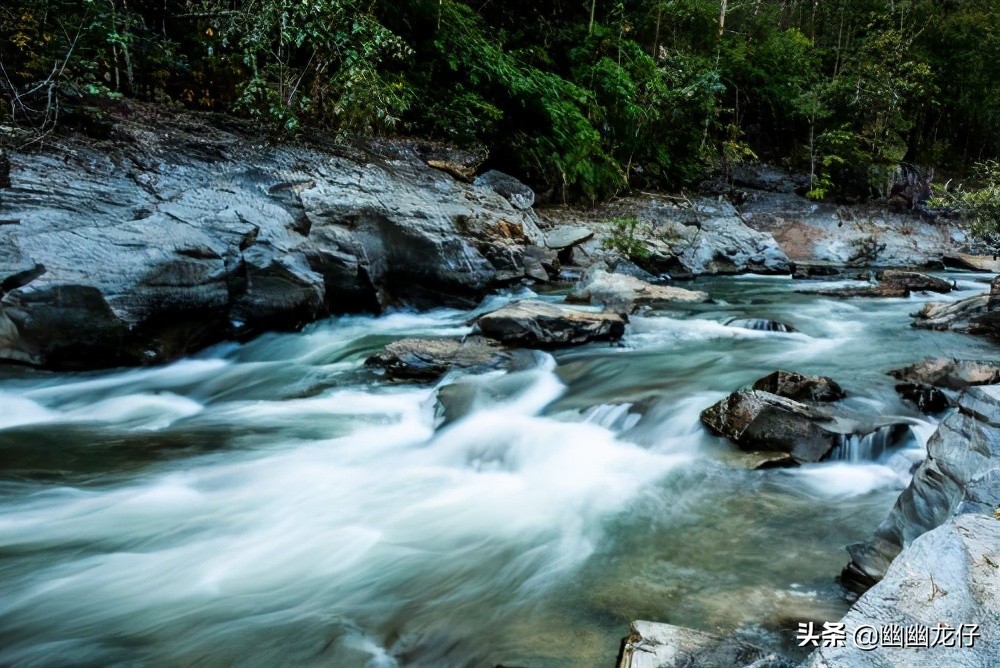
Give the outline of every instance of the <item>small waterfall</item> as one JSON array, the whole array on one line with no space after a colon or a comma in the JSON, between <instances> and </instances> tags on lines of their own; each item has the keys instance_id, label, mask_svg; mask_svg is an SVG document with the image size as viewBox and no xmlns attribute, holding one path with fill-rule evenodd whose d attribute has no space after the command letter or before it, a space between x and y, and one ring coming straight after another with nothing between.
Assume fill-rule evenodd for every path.
<instances>
[{"instance_id":1,"label":"small waterfall","mask_svg":"<svg viewBox=\"0 0 1000 668\"><path fill-rule=\"evenodd\" d=\"M723 323L727 326L759 331L782 332L788 333L798 331L789 325L769 319L757 318L733 318Z\"/></svg>"},{"instance_id":2,"label":"small waterfall","mask_svg":"<svg viewBox=\"0 0 1000 668\"><path fill-rule=\"evenodd\" d=\"M856 434L840 435L838 445L834 448L829 457L830 461L865 462L876 461L889 449L899 444L909 432L909 426L896 424L881 427L870 433L864 435Z\"/></svg>"}]
</instances>

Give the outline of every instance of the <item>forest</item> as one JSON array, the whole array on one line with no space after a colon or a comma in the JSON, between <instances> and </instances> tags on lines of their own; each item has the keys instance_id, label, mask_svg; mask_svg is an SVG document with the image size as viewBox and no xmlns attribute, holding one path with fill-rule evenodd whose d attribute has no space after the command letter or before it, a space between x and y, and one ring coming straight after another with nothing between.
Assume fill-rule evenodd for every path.
<instances>
[{"instance_id":1,"label":"forest","mask_svg":"<svg viewBox=\"0 0 1000 668\"><path fill-rule=\"evenodd\" d=\"M725 173L740 161L762 159L810 175L810 197L864 198L883 191L887 176L902 163L931 167L945 175L966 175L1000 152L1000 0L513 0L7 0L0 8L0 84L5 100L0 119L42 138L57 128L93 126L103 114L136 100L243 116L261 124L271 136L304 136L317 129L351 141L374 135L414 136L488 148L491 165L519 176L552 201L598 201L628 189L679 189L693 186L710 173Z\"/></svg>"}]
</instances>

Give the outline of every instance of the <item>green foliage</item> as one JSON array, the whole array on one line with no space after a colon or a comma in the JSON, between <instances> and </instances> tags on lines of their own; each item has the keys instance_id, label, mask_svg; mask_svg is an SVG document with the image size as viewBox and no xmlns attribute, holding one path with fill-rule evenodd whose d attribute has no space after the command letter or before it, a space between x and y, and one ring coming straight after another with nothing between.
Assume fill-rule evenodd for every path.
<instances>
[{"instance_id":1,"label":"green foliage","mask_svg":"<svg viewBox=\"0 0 1000 668\"><path fill-rule=\"evenodd\" d=\"M931 201L930 205L953 210L961 215L969 222L970 230L973 234L994 244L1000 240L1000 161L990 160L976 164L973 174L974 185L970 187L960 185L952 190L945 188L938 188L936 195Z\"/></svg>"},{"instance_id":2,"label":"green foliage","mask_svg":"<svg viewBox=\"0 0 1000 668\"><path fill-rule=\"evenodd\" d=\"M611 229L602 242L603 247L608 250L615 250L632 261L640 264L649 258L651 253L647 245L642 238L643 229L640 222L635 216L615 218L609 221Z\"/></svg>"}]
</instances>

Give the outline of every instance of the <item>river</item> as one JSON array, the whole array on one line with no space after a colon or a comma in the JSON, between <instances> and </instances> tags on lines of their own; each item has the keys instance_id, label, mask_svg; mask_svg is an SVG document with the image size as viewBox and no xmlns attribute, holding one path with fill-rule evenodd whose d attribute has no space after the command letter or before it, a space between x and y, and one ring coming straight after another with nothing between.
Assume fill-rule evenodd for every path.
<instances>
[{"instance_id":1,"label":"river","mask_svg":"<svg viewBox=\"0 0 1000 668\"><path fill-rule=\"evenodd\" d=\"M699 278L692 287L709 291L717 302L634 317L620 346L597 345L536 356L534 367L462 379L446 424L435 411L435 385L389 383L362 365L365 358L393 339L414 335L451 336L467 332L469 313L451 310L328 319L295 334L269 334L248 343L221 345L164 367L91 373L49 373L9 367L0 373L0 663L18 665L611 666L630 621L641 618L743 635L776 647L793 648L795 619L836 620L848 607L834 578L847 560L844 545L868 538L903 488L935 424L898 399L886 371L931 355L998 359L995 345L972 337L911 329L909 315L923 299L839 300L794 292L830 284L794 282L786 277ZM870 461L836 461L790 469L749 471L732 445L703 431L697 414L730 392L778 368L830 375L850 393L844 404L867 412L918 418L909 443ZM790 322L798 334L727 327L729 319L759 317ZM987 289L974 275L956 274L961 289L950 300Z\"/></svg>"}]
</instances>

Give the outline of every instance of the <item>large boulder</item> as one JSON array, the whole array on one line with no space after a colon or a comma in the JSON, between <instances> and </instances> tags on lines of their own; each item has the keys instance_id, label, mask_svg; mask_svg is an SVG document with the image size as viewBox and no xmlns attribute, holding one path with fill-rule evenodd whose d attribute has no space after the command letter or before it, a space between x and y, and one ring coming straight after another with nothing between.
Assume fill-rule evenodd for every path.
<instances>
[{"instance_id":1,"label":"large boulder","mask_svg":"<svg viewBox=\"0 0 1000 668\"><path fill-rule=\"evenodd\" d=\"M866 436L886 427L903 426L891 419L870 419L851 414L847 411L805 404L764 391L750 389L736 392L701 412L701 421L711 433L728 438L744 451L788 453L798 463L817 462L828 457L833 449L846 443L850 436ZM899 434L893 429L892 438L898 438Z\"/></svg>"},{"instance_id":2,"label":"large boulder","mask_svg":"<svg viewBox=\"0 0 1000 668\"><path fill-rule=\"evenodd\" d=\"M1000 665L1000 521L987 515L961 515L914 539L885 572L882 581L858 599L843 619L846 642L841 646L820 647L803 663L803 668L871 668L921 666L984 668ZM915 642L892 644L879 639L869 644L863 634L860 647L855 634L864 626L879 630L899 628L903 634L914 633ZM950 641L948 632L933 627L950 627Z\"/></svg>"},{"instance_id":3,"label":"large boulder","mask_svg":"<svg viewBox=\"0 0 1000 668\"><path fill-rule=\"evenodd\" d=\"M988 385L1000 382L1000 364L995 362L944 358L929 358L907 367L890 371L888 374L902 381L895 386L896 391L904 398L912 402L925 412L934 413L943 411L951 406L950 394L974 385Z\"/></svg>"},{"instance_id":4,"label":"large boulder","mask_svg":"<svg viewBox=\"0 0 1000 668\"><path fill-rule=\"evenodd\" d=\"M476 321L476 328L483 335L511 346L547 348L582 344L594 341L616 341L624 334L625 319L618 314L574 310L539 301L526 300L509 305L482 316Z\"/></svg>"},{"instance_id":5,"label":"large boulder","mask_svg":"<svg viewBox=\"0 0 1000 668\"><path fill-rule=\"evenodd\" d=\"M794 372L778 370L758 380L753 384L752 389L763 391L800 402L833 402L844 398L846 394L839 384L830 378L823 376L808 376Z\"/></svg>"},{"instance_id":6,"label":"large boulder","mask_svg":"<svg viewBox=\"0 0 1000 668\"><path fill-rule=\"evenodd\" d=\"M992 515L1000 505L1000 385L969 387L958 399L959 410L946 418L927 444L927 457L916 470L910 483L897 500L887 519L878 527L872 540L848 547L852 560L842 574L843 583L860 592L883 578L889 565L900 551L922 534L942 524L950 517L967 513Z\"/></svg>"},{"instance_id":7,"label":"large boulder","mask_svg":"<svg viewBox=\"0 0 1000 668\"><path fill-rule=\"evenodd\" d=\"M623 274L611 273L601 268L592 268L585 276L567 298L568 302L600 305L617 312L633 313L643 307L660 308L672 305L698 303L710 301L709 295L705 292L689 290L672 286L654 285L635 277Z\"/></svg>"},{"instance_id":8,"label":"large boulder","mask_svg":"<svg viewBox=\"0 0 1000 668\"><path fill-rule=\"evenodd\" d=\"M408 380L434 380L453 369L487 370L506 366L511 362L513 354L479 337L468 337L464 339L427 338L406 338L389 343L382 351L366 359L366 366L383 369L390 378Z\"/></svg>"},{"instance_id":9,"label":"large boulder","mask_svg":"<svg viewBox=\"0 0 1000 668\"><path fill-rule=\"evenodd\" d=\"M377 311L386 305L472 305L492 289L524 276L523 249L532 240L542 241L532 218L489 189L475 188L429 166L406 145L381 153L264 144L184 117L147 126L139 119L122 122L109 142L65 138L40 153L11 153L10 185L2 191L0 249L0 359L48 367L99 367L162 362L224 338L278 329L293 329L330 313Z\"/></svg>"}]
</instances>

